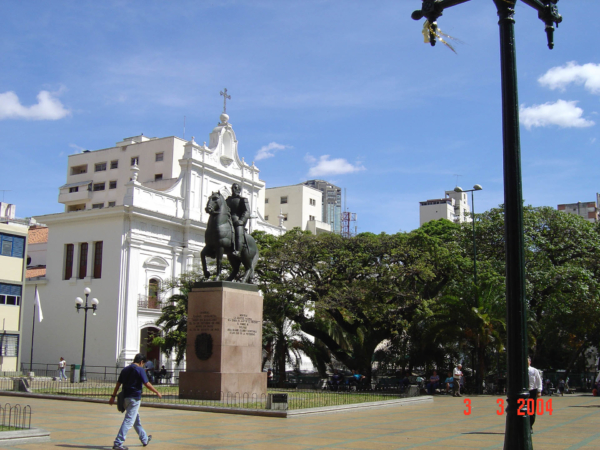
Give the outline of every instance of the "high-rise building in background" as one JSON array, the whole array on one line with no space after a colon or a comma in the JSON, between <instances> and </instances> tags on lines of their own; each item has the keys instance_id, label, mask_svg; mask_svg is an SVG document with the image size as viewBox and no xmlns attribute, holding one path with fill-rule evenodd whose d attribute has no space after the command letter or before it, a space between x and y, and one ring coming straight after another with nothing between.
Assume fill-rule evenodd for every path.
<instances>
[{"instance_id":1,"label":"high-rise building in background","mask_svg":"<svg viewBox=\"0 0 600 450\"><path fill-rule=\"evenodd\" d=\"M557 210L578 215L593 223L597 222L599 218L600 194L596 193L596 200L593 202L580 202L568 204L560 204L557 206Z\"/></svg>"},{"instance_id":2,"label":"high-rise building in background","mask_svg":"<svg viewBox=\"0 0 600 450\"><path fill-rule=\"evenodd\" d=\"M296 227L311 231L314 235L326 232L331 232L331 226L322 220L322 192L314 188L301 184L296 185L267 188L265 192L264 220L274 226L282 226L289 230Z\"/></svg>"},{"instance_id":3,"label":"high-rise building in background","mask_svg":"<svg viewBox=\"0 0 600 450\"><path fill-rule=\"evenodd\" d=\"M342 189L324 180L308 180L303 183L304 185L312 187L322 192L323 196L322 197L322 221L331 225L331 232L341 234L342 230Z\"/></svg>"},{"instance_id":4,"label":"high-rise building in background","mask_svg":"<svg viewBox=\"0 0 600 450\"><path fill-rule=\"evenodd\" d=\"M468 222L472 220L470 216L470 208L468 204L468 197L466 192L457 192L453 190L451 191L445 191L445 197L440 199L433 199L420 202L420 226L427 222L443 218L457 223Z\"/></svg>"}]
</instances>

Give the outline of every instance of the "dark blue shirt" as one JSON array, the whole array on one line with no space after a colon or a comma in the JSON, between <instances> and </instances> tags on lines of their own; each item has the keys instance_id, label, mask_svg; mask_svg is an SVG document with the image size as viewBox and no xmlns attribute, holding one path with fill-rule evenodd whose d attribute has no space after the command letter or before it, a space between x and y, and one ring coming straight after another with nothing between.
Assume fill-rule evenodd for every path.
<instances>
[{"instance_id":1,"label":"dark blue shirt","mask_svg":"<svg viewBox=\"0 0 600 450\"><path fill-rule=\"evenodd\" d=\"M148 383L148 379L145 372L144 368L132 363L132 364L123 369L119 375L118 382L122 384L125 398L141 399L142 394L143 384Z\"/></svg>"}]
</instances>

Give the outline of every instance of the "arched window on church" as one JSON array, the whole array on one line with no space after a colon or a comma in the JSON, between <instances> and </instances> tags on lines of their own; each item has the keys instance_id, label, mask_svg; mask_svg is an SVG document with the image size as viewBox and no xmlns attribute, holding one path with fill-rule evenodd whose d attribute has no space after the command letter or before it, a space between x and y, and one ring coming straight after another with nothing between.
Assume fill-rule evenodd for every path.
<instances>
[{"instance_id":1,"label":"arched window on church","mask_svg":"<svg viewBox=\"0 0 600 450\"><path fill-rule=\"evenodd\" d=\"M148 309L160 309L159 290L160 292L160 280L153 278L149 280L148 287Z\"/></svg>"}]
</instances>

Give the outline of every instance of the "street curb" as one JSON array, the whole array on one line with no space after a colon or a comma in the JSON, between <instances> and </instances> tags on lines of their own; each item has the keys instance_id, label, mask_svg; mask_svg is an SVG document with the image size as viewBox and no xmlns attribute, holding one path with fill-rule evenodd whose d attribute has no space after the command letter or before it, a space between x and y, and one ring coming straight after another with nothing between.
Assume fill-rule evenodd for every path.
<instances>
[{"instance_id":1,"label":"street curb","mask_svg":"<svg viewBox=\"0 0 600 450\"><path fill-rule=\"evenodd\" d=\"M340 405L325 407L309 408L294 410L272 410L218 407L208 406L185 405L164 403L142 402L141 406L155 408L219 413L281 418L289 418L302 417L314 415L356 411L395 406L404 406L417 405L433 402L433 396L421 396L407 398L374 402L358 403ZM100 399L92 399L79 397L57 396L43 394L25 393L8 391L4 392L0 392L0 396L4 395L9 396L31 398L108 404L108 400Z\"/></svg>"},{"instance_id":2,"label":"street curb","mask_svg":"<svg viewBox=\"0 0 600 450\"><path fill-rule=\"evenodd\" d=\"M4 431L0 432L0 446L25 444L49 442L51 440L49 431L39 428L30 428L32 429L27 429L15 431Z\"/></svg>"}]
</instances>

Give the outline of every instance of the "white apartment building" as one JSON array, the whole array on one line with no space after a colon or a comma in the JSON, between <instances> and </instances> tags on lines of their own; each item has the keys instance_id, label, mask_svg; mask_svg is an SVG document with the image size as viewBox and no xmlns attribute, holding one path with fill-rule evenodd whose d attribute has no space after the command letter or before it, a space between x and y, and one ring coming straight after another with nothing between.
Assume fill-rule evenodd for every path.
<instances>
[{"instance_id":1,"label":"white apartment building","mask_svg":"<svg viewBox=\"0 0 600 450\"><path fill-rule=\"evenodd\" d=\"M331 225L322 221L322 200L323 194L320 190L301 184L270 188L266 189L265 196L265 220L273 226L282 225L288 230L297 227L303 230L309 230L315 235L324 232L331 232Z\"/></svg>"},{"instance_id":2,"label":"white apartment building","mask_svg":"<svg viewBox=\"0 0 600 450\"><path fill-rule=\"evenodd\" d=\"M470 208L468 204L468 197L466 192L457 192L453 190L451 191L445 191L445 197L441 199L433 199L420 202L420 226L429 221L443 218L458 223L469 222L473 219L470 216Z\"/></svg>"},{"instance_id":3,"label":"white apartment building","mask_svg":"<svg viewBox=\"0 0 600 450\"><path fill-rule=\"evenodd\" d=\"M569 204L559 204L557 207L558 210L573 214L576 214L593 223L597 222L599 220L600 200L600 194L596 193L596 200L593 202L580 202Z\"/></svg>"},{"instance_id":4,"label":"white apartment building","mask_svg":"<svg viewBox=\"0 0 600 450\"><path fill-rule=\"evenodd\" d=\"M23 315L23 299L25 295L25 282L28 228L28 221L23 221L15 218L15 205L0 202L0 323L2 327L0 335L0 373L14 372L18 370L23 347L22 343Z\"/></svg>"},{"instance_id":5,"label":"white apartment building","mask_svg":"<svg viewBox=\"0 0 600 450\"><path fill-rule=\"evenodd\" d=\"M231 194L231 183L238 182L253 212L248 224L249 232L259 230L278 235L284 232L283 228L264 220L265 183L259 177L259 169L253 164L249 165L238 155L238 142L227 114L221 114L219 125L210 132L208 145L173 137L153 138L138 136L120 141L115 147L73 155L69 158L66 183L60 187L59 200L64 206L64 212L37 217L48 226L45 261L46 272L28 279L28 285L38 286L45 319L35 327L34 362L53 363L64 357L69 364L81 362L84 319L75 309L75 297L85 298L84 289L91 288L90 301L96 297L100 303L93 317L90 313L87 322L86 368L90 375L92 366L121 366L130 361L137 352L147 352L147 342L160 331L155 324L162 308L160 289L165 281L191 269L198 263L208 217L204 209L211 193L218 190L226 197ZM25 307L23 348L30 348L32 308ZM157 363L169 366L171 362L155 349L148 354ZM24 362L29 362L28 354L23 356ZM40 255L36 255L36 263L40 263Z\"/></svg>"}]
</instances>

